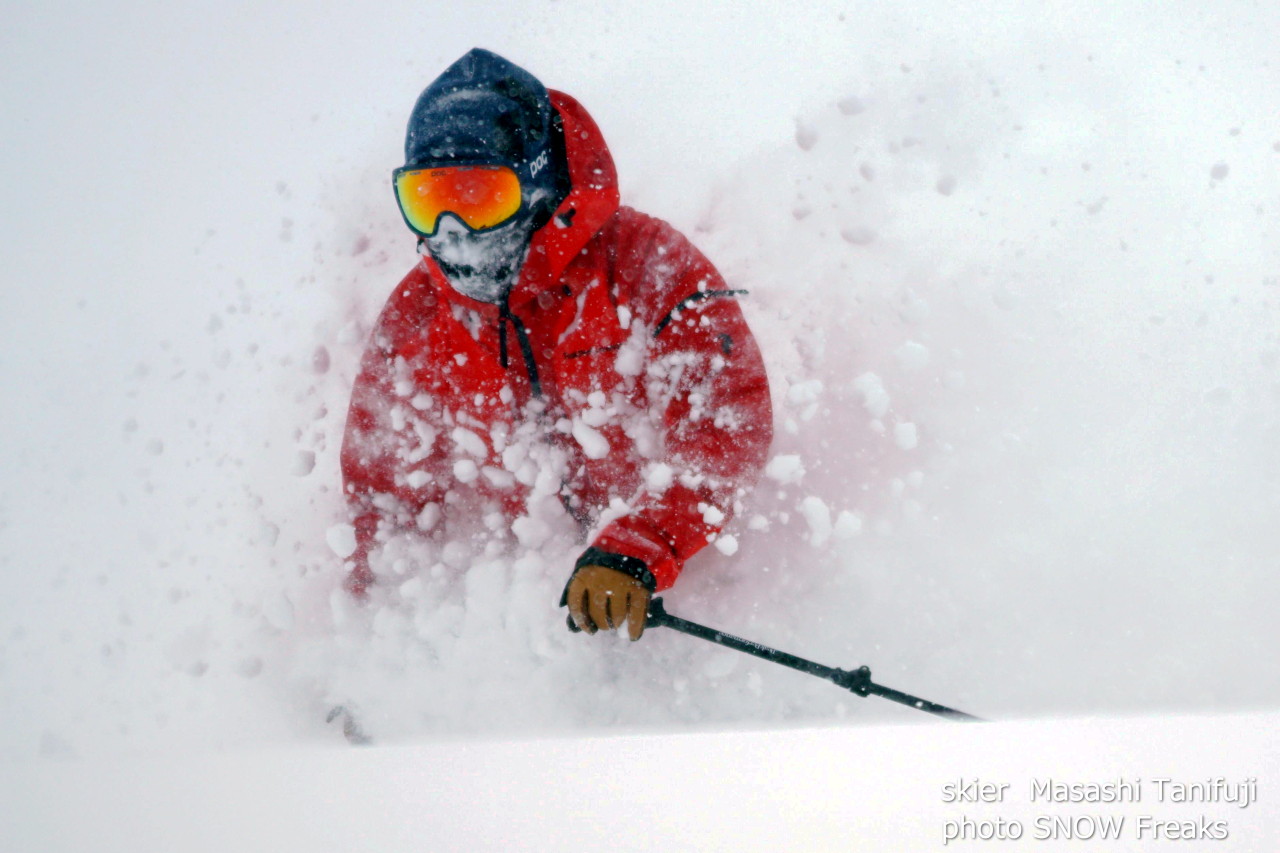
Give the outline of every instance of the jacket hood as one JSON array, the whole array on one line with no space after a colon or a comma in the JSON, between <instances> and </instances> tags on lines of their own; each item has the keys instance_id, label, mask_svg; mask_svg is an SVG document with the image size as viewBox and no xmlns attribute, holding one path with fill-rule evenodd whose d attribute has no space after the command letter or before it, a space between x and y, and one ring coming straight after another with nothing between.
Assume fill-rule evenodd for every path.
<instances>
[{"instance_id":1,"label":"jacket hood","mask_svg":"<svg viewBox=\"0 0 1280 853\"><path fill-rule=\"evenodd\" d=\"M569 174L569 192L548 222L535 232L520 278L510 297L510 305L515 306L537 296L540 291L555 284L568 264L617 211L620 199L614 162L598 126L584 108L572 96L550 89L551 102L563 121L566 157Z\"/></svg>"}]
</instances>

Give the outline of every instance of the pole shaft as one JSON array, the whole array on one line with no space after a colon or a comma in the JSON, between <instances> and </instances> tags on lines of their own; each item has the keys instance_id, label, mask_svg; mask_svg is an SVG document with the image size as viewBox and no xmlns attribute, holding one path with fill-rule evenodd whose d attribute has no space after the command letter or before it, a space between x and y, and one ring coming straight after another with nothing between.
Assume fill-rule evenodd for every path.
<instances>
[{"instance_id":1,"label":"pole shaft","mask_svg":"<svg viewBox=\"0 0 1280 853\"><path fill-rule=\"evenodd\" d=\"M870 679L870 670L865 667L850 671L827 666L701 625L666 613L661 597L651 600L646 626L651 627L665 627L825 679L860 696L873 695L932 714L958 720L981 721L978 717L877 684Z\"/></svg>"},{"instance_id":2,"label":"pole shaft","mask_svg":"<svg viewBox=\"0 0 1280 853\"><path fill-rule=\"evenodd\" d=\"M837 670L791 654L777 650L695 623L665 613L661 620L656 623L662 626L758 657L822 678L830 679L837 675Z\"/></svg>"},{"instance_id":3,"label":"pole shaft","mask_svg":"<svg viewBox=\"0 0 1280 853\"><path fill-rule=\"evenodd\" d=\"M982 719L961 711L907 694L875 683L871 682L867 685L869 693L929 713L939 716L966 720L977 721Z\"/></svg>"}]
</instances>

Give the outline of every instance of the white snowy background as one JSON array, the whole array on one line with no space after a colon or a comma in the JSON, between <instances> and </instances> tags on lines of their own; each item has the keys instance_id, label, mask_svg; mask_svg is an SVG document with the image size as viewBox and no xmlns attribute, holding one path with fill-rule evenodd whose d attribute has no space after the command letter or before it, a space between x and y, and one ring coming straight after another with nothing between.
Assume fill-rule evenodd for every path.
<instances>
[{"instance_id":1,"label":"white snowy background","mask_svg":"<svg viewBox=\"0 0 1280 853\"><path fill-rule=\"evenodd\" d=\"M878 681L989 717L1264 709L1280 707L1280 571L1280 58L1280 7L1264 2L967 3L545 3L48 3L12 5L0 38L4 141L0 229L0 758L331 742L324 711L345 702L381 740L825 723L909 722L912 712L661 630L639 642L569 636L554 605L574 551L546 548L419 583L354 613L335 593L342 572L326 536L343 518L337 462L348 394L365 336L386 295L416 258L388 188L410 106L437 72L474 45L495 49L586 104L616 156L625 202L673 222L751 295L743 304L767 357L777 419L776 460L728 542L696 559L666 601L671 612L835 665L871 664Z\"/></svg>"}]
</instances>

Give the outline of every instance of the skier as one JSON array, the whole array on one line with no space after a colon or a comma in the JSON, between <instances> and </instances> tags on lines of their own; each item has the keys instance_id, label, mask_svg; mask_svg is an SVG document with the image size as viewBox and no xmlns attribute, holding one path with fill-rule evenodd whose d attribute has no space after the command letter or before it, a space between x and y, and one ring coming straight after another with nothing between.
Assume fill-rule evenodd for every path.
<instances>
[{"instance_id":1,"label":"skier","mask_svg":"<svg viewBox=\"0 0 1280 853\"><path fill-rule=\"evenodd\" d=\"M533 75L491 52L475 48L452 65L420 95L408 123L404 166L394 171L394 188L405 222L418 237L419 262L398 285L381 313L353 390L341 458L345 490L357 536L345 586L361 600L376 581L374 550L398 529L440 536L441 527L501 523L499 536L519 521L536 494L553 494L591 540L570 574L562 599L577 626L588 633L627 626L632 641L641 637L650 596L674 583L686 561L720 532L763 466L772 435L770 396L761 356L732 291L705 257L668 224L620 205L614 163L595 123L573 97L545 88Z\"/></svg>"}]
</instances>

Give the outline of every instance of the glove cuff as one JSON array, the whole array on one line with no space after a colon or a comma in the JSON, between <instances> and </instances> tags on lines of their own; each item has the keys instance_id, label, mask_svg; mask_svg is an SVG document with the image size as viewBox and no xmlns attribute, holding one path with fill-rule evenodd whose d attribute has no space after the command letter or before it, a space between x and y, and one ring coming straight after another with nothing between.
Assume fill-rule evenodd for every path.
<instances>
[{"instance_id":1,"label":"glove cuff","mask_svg":"<svg viewBox=\"0 0 1280 853\"><path fill-rule=\"evenodd\" d=\"M575 564L575 571L587 565L599 565L625 574L641 582L650 593L655 592L657 584L656 580L643 560L638 558L605 551L591 546L579 558Z\"/></svg>"},{"instance_id":2,"label":"glove cuff","mask_svg":"<svg viewBox=\"0 0 1280 853\"><path fill-rule=\"evenodd\" d=\"M657 583L655 578L644 561L638 558L605 551L590 546L577 560L569 581L577 571L587 565L597 565L614 570L633 578L641 583L651 594L656 591ZM566 583L559 606L567 606L568 583Z\"/></svg>"}]
</instances>

